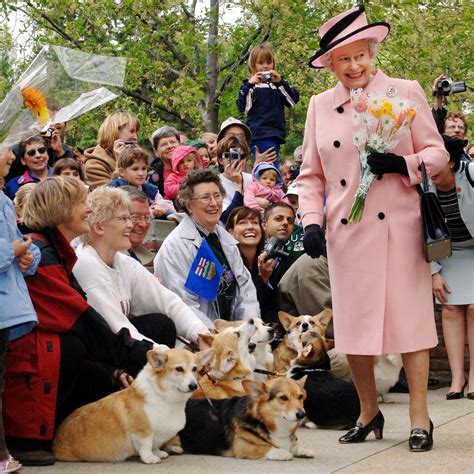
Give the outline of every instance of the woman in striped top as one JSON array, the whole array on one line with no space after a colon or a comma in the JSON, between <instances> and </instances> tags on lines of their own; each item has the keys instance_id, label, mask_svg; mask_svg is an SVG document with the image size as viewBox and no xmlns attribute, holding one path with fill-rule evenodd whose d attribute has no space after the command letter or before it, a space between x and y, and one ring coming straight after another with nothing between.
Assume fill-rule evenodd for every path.
<instances>
[{"instance_id":1,"label":"woman in striped top","mask_svg":"<svg viewBox=\"0 0 474 474\"><path fill-rule=\"evenodd\" d=\"M446 148L450 153L450 161L444 170L431 178L451 232L453 254L449 259L433 263L432 272L433 292L438 302L442 304L442 317L443 331L452 377L451 386L446 398L450 400L463 398L466 385L468 384L468 399L474 399L474 163L461 161L462 140L445 139ZM467 318L467 336L469 348L470 366L469 380L466 380L464 372L464 349L466 334L465 327Z\"/></svg>"}]
</instances>

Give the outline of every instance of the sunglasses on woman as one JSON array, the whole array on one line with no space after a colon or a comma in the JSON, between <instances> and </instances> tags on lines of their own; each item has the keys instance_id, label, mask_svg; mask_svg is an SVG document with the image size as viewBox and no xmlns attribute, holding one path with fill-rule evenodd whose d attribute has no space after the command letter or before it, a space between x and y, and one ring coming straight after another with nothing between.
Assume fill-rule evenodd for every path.
<instances>
[{"instance_id":1,"label":"sunglasses on woman","mask_svg":"<svg viewBox=\"0 0 474 474\"><path fill-rule=\"evenodd\" d=\"M36 153L41 154L42 154L46 153L47 149L46 147L41 147L37 149L30 149L24 153L30 157L34 157Z\"/></svg>"}]
</instances>

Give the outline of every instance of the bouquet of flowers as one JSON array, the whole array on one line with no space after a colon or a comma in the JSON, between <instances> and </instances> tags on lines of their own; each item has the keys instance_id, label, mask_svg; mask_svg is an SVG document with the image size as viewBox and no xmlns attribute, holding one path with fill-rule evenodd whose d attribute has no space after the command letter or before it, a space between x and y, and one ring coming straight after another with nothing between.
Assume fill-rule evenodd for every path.
<instances>
[{"instance_id":1,"label":"bouquet of flowers","mask_svg":"<svg viewBox=\"0 0 474 474\"><path fill-rule=\"evenodd\" d=\"M69 121L117 97L117 94L109 90L105 85L121 88L124 82L126 62L126 58L100 56L57 46L44 46L25 71L21 75L0 104L0 146L7 147L42 132L46 132L51 124Z\"/></svg>"},{"instance_id":2,"label":"bouquet of flowers","mask_svg":"<svg viewBox=\"0 0 474 474\"><path fill-rule=\"evenodd\" d=\"M357 223L361 220L368 191L376 176L371 172L367 162L368 155L372 152L386 152L396 147L405 131L409 128L416 115L418 105L408 100L395 97L392 98L376 92L366 92L361 89L351 90L350 96L353 112L352 118L353 124L353 142L358 152L361 170L361 176L359 185L348 219L350 223Z\"/></svg>"}]
</instances>

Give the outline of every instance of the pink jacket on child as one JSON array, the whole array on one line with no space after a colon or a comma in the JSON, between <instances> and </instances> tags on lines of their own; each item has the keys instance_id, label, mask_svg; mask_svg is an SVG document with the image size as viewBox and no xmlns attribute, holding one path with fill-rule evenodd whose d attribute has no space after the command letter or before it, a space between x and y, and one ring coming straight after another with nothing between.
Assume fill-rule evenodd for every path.
<instances>
[{"instance_id":1,"label":"pink jacket on child","mask_svg":"<svg viewBox=\"0 0 474 474\"><path fill-rule=\"evenodd\" d=\"M281 176L279 171L272 163L263 162L256 164L252 172L254 181L245 187L244 192L244 205L251 208L262 208L257 202L255 198L263 198L268 200L273 203L283 201L285 196L285 194L281 188L282 184ZM276 171L277 175L277 183L275 187L271 188L259 181L260 175L262 172L269 169Z\"/></svg>"}]
</instances>

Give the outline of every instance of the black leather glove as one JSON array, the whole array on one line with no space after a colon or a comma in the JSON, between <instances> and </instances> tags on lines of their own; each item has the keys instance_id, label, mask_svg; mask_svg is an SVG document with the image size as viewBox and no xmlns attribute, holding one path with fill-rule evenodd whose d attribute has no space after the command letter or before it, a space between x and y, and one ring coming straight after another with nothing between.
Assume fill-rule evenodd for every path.
<instances>
[{"instance_id":1,"label":"black leather glove","mask_svg":"<svg viewBox=\"0 0 474 474\"><path fill-rule=\"evenodd\" d=\"M461 158L464 153L464 147L466 147L469 141L455 137L451 137L443 134L444 145L450 156L450 160L458 164Z\"/></svg>"},{"instance_id":2,"label":"black leather glove","mask_svg":"<svg viewBox=\"0 0 474 474\"><path fill-rule=\"evenodd\" d=\"M401 156L397 155L393 153L385 153L373 152L368 155L367 162L372 173L378 175L382 175L386 173L397 173L408 177L408 170L407 165L405 159Z\"/></svg>"},{"instance_id":3,"label":"black leather glove","mask_svg":"<svg viewBox=\"0 0 474 474\"><path fill-rule=\"evenodd\" d=\"M303 241L304 251L313 258L317 258L322 255L326 256L325 236L324 232L318 224L309 224L305 229Z\"/></svg>"}]
</instances>

